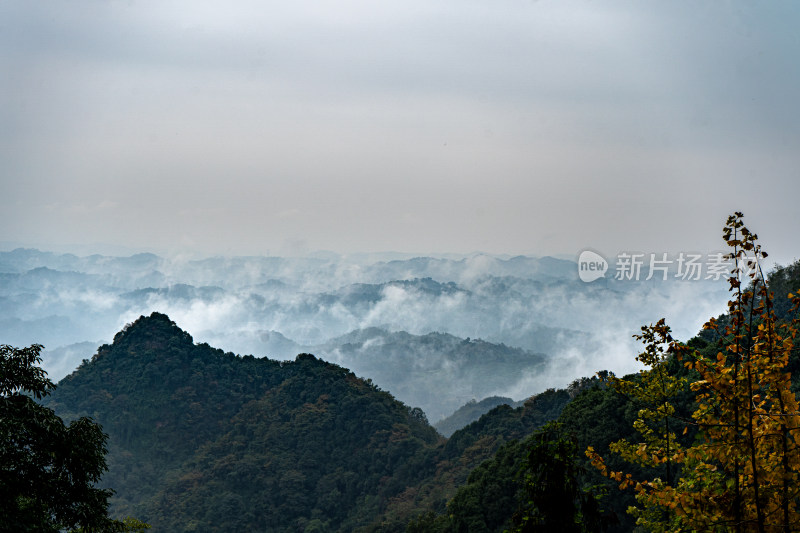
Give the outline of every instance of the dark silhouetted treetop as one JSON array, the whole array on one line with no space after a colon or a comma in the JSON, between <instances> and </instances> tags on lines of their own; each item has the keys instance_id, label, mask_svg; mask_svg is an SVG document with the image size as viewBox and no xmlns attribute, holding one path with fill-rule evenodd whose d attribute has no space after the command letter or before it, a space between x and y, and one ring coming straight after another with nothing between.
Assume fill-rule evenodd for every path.
<instances>
[{"instance_id":1,"label":"dark silhouetted treetop","mask_svg":"<svg viewBox=\"0 0 800 533\"><path fill-rule=\"evenodd\" d=\"M55 388L40 365L41 344L22 349L0 344L0 527L3 531L26 532L54 532L72 529L103 532L136 530L146 528L146 524L130 519L123 523L108 517L108 499L113 491L95 487L106 468L106 437L100 426L87 417L81 417L67 425L50 409L36 402L49 394Z\"/></svg>"}]
</instances>

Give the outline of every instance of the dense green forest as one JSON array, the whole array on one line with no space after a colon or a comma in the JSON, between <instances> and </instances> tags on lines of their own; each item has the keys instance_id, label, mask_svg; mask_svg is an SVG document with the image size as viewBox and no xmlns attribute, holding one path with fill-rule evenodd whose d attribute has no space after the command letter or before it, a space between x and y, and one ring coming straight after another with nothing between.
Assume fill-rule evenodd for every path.
<instances>
[{"instance_id":1,"label":"dense green forest","mask_svg":"<svg viewBox=\"0 0 800 533\"><path fill-rule=\"evenodd\" d=\"M163 531L190 530L234 531L252 529L296 530L317 523L326 528L348 530L368 522L382 503L433 466L426 454L441 438L427 423L421 411L408 408L346 370L305 354L290 363L230 355L203 345L197 345L166 316L157 313L135 322L118 335L111 346L102 346L95 357L62 382L48 404L64 417L87 412L109 432L109 472L103 482L117 490L113 511L139 516Z\"/></svg>"},{"instance_id":2,"label":"dense green forest","mask_svg":"<svg viewBox=\"0 0 800 533\"><path fill-rule=\"evenodd\" d=\"M102 485L115 489L111 511L119 516L133 515L164 531L318 530L335 531L403 531L417 508L442 509L471 471L507 442L522 438L558 415L570 399L568 391L549 391L534 397L516 410L503 404L446 440L429 425L423 411L403 405L386 392L340 367L303 353L290 363L238 356L193 343L192 338L165 315L155 313L128 326L58 386L44 402L67 420L86 414L100 423L109 436L108 470Z\"/></svg>"},{"instance_id":3,"label":"dense green forest","mask_svg":"<svg viewBox=\"0 0 800 533\"><path fill-rule=\"evenodd\" d=\"M228 353L197 343L165 315L156 312L127 326L39 402L70 423L92 419L103 427L107 469L99 486L109 498L111 517L133 516L152 525L154 531L329 531L490 532L513 531L798 531L796 487L800 468L799 413L795 396L800 358L793 344L800 277L800 262L764 275L750 268L750 278L732 277L729 312L714 319L686 344L674 340L663 320L640 329L642 372L620 378L607 371L574 381L566 390L548 390L513 407L500 397L468 404L456 417L466 421L498 403L482 416L446 437L430 426L422 409L406 406L368 380L307 353L285 362ZM738 260L761 253L754 237L732 216L726 238Z\"/></svg>"}]
</instances>

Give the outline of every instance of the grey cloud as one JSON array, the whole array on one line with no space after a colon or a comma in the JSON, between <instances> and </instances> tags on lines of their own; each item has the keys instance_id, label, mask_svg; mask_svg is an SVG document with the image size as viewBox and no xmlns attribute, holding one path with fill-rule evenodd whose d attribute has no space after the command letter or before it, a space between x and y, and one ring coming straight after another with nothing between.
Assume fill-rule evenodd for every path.
<instances>
[{"instance_id":1,"label":"grey cloud","mask_svg":"<svg viewBox=\"0 0 800 533\"><path fill-rule=\"evenodd\" d=\"M790 214L796 185L798 125L797 7L789 3L752 4L529 2L284 4L240 3L222 8L203 2L12 2L3 3L0 63L10 75L1 82L7 98L0 108L0 155L4 163L0 205L9 216L0 239L50 244L116 242L135 247L237 254L276 251L285 242L304 242L309 249L545 253L571 253L585 246L610 249L633 247L708 248L728 211L741 207L779 237L774 252L784 262L793 258ZM788 193L741 198L755 180Z\"/></svg>"}]
</instances>

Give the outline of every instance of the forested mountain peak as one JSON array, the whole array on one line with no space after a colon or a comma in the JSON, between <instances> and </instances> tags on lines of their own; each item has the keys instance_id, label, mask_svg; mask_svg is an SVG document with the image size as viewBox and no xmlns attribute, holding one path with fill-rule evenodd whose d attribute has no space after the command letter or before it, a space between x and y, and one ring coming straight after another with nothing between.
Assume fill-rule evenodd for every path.
<instances>
[{"instance_id":1,"label":"forested mountain peak","mask_svg":"<svg viewBox=\"0 0 800 533\"><path fill-rule=\"evenodd\" d=\"M158 343L164 345L171 343L177 343L183 346L190 346L194 344L192 336L183 330L165 314L154 311L149 317L142 316L132 323L126 325L114 338L114 344L129 347L134 346L138 343Z\"/></svg>"},{"instance_id":2,"label":"forested mountain peak","mask_svg":"<svg viewBox=\"0 0 800 533\"><path fill-rule=\"evenodd\" d=\"M46 403L65 419L91 415L109 435L109 471L102 482L116 491L111 510L118 515L136 514L163 531L184 531L193 523L208 531L242 531L272 527L275 531L301 530L318 519L332 530L349 530L369 524L395 495L434 472L435 453L442 441L420 409L408 407L353 372L304 352L291 363L237 355L196 343L165 314L155 313L132 322L116 335L112 344L101 346L96 355L63 380Z\"/></svg>"}]
</instances>

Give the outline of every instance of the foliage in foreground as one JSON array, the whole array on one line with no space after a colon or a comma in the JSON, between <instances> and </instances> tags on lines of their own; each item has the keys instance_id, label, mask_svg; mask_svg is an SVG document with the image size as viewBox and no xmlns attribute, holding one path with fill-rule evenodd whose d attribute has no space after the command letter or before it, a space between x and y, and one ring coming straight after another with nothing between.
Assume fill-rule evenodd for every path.
<instances>
[{"instance_id":1,"label":"foliage in foreground","mask_svg":"<svg viewBox=\"0 0 800 533\"><path fill-rule=\"evenodd\" d=\"M647 347L639 359L649 368L641 373L639 381L616 380L611 385L621 393L645 392L652 406L641 411L635 425L644 442L634 443L622 439L609 448L630 462L663 469L662 476L638 481L629 473L608 468L601 456L590 447L586 453L601 472L620 483L620 489L633 485L638 505L628 511L637 517L637 523L650 531L787 532L800 528L800 492L800 410L792 388L788 368L797 330L797 320L787 323L778 321L759 260L767 256L757 243L757 237L743 225L741 212L729 217L723 236L733 251L727 256L736 263L729 279L732 296L725 321L710 320L703 328L712 332L713 346L701 353L673 340L663 321L643 331ZM667 374L668 353L676 356L693 374L694 411L689 418L678 417L671 400L683 389L683 379ZM689 446L678 446L675 430L682 428L686 434L690 429L698 433ZM800 299L789 293L796 311Z\"/></svg>"},{"instance_id":2,"label":"foliage in foreground","mask_svg":"<svg viewBox=\"0 0 800 533\"><path fill-rule=\"evenodd\" d=\"M427 512L410 521L406 532L413 533L498 532L507 531L518 533L558 531L568 533L602 532L617 521L614 514L601 510L601 499L605 489L589 484L586 469L580 464L577 441L574 435L558 423L550 422L523 440L512 440L502 446L495 455L472 471L466 483L448 503L446 513Z\"/></svg>"},{"instance_id":3,"label":"foliage in foreground","mask_svg":"<svg viewBox=\"0 0 800 533\"><path fill-rule=\"evenodd\" d=\"M106 468L105 456L107 437L100 426L87 417L82 417L66 425L53 411L37 402L56 388L39 365L41 344L22 349L0 344L0 516L5 530L20 532L53 532L66 530L111 532L147 529L147 525L134 519L114 520L107 516L108 500L113 491L95 487Z\"/></svg>"},{"instance_id":4,"label":"foliage in foreground","mask_svg":"<svg viewBox=\"0 0 800 533\"><path fill-rule=\"evenodd\" d=\"M602 500L602 507L617 514L620 524L591 523L572 498L560 499L572 503L558 513L569 520L549 529L608 527L610 531L703 531L770 532L799 530L800 476L799 413L790 378L800 361L793 341L797 324L791 317L796 311L800 286L800 263L773 271L768 281L790 304L770 293L757 261L765 256L737 213L729 219L724 235L736 264L730 280L733 296L727 314L709 322L704 330L685 345L674 340L664 320L643 328L637 337L646 347L637 358L647 369L621 379L606 371L585 386L563 410L559 419L563 447L572 438L597 468L581 472L582 486L602 495L601 485L622 487ZM533 479L541 469L552 468L552 457L567 456L556 445L537 461L530 461L529 440L511 441L472 473L443 512L425 512L409 523L408 531L507 531L527 525L531 531L546 520L541 509L558 508L545 497L570 486L569 476L541 491L526 494L519 479ZM574 456L564 470L580 471L581 458ZM596 450L610 449L613 453L604 459Z\"/></svg>"}]
</instances>

